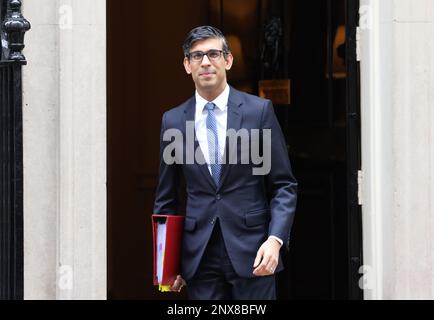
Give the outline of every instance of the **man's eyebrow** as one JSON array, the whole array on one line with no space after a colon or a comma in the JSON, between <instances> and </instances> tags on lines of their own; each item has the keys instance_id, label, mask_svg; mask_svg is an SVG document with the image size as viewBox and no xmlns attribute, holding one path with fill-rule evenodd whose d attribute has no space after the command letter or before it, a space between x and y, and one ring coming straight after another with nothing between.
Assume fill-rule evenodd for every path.
<instances>
[{"instance_id":1,"label":"man's eyebrow","mask_svg":"<svg viewBox=\"0 0 434 320\"><path fill-rule=\"evenodd\" d=\"M194 53L201 52L203 53L211 51L225 51L222 49L216 49L212 48L214 49L210 49L206 51L198 50L190 52L190 53Z\"/></svg>"}]
</instances>

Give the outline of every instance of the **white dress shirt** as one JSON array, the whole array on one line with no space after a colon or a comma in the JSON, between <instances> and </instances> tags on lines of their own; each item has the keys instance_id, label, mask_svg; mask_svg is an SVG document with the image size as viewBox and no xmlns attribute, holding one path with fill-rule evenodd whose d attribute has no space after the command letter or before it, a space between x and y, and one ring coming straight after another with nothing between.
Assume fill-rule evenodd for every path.
<instances>
[{"instance_id":1,"label":"white dress shirt","mask_svg":"<svg viewBox=\"0 0 434 320\"><path fill-rule=\"evenodd\" d=\"M230 91L230 87L228 84L223 92L218 97L212 101L208 101L205 99L196 91L195 95L196 99L195 120L195 127L196 137L203 154L209 170L210 174L212 174L209 158L208 144L206 120L208 115L208 111L205 107L207 103L212 102L217 106L214 111L216 120L218 137L219 153L221 159L225 151L228 111L228 103ZM283 241L279 238L274 236L269 236L279 242L282 247Z\"/></svg>"},{"instance_id":2,"label":"white dress shirt","mask_svg":"<svg viewBox=\"0 0 434 320\"><path fill-rule=\"evenodd\" d=\"M206 122L208 114L208 111L205 107L207 103L211 102L216 105L214 112L216 120L218 137L219 155L221 159L225 149L227 126L227 113L230 88L228 84L224 90L214 101L206 101L196 90L196 99L195 124L196 136L205 159L210 173L212 174L209 158L207 128Z\"/></svg>"}]
</instances>

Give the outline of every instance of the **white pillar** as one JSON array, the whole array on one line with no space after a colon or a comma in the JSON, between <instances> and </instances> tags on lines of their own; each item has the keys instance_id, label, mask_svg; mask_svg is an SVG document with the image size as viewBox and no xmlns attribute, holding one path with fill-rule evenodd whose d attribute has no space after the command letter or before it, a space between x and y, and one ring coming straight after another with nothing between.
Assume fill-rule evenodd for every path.
<instances>
[{"instance_id":1,"label":"white pillar","mask_svg":"<svg viewBox=\"0 0 434 320\"><path fill-rule=\"evenodd\" d=\"M434 299L434 205L432 199L434 191L434 130L432 124L434 120L433 102L434 98L434 47L432 43L434 36L434 3L430 0L411 1L407 0L361 0L362 11L371 13L371 25L362 29L361 37L362 143L362 165L364 173L363 226L366 299Z\"/></svg>"},{"instance_id":2,"label":"white pillar","mask_svg":"<svg viewBox=\"0 0 434 320\"><path fill-rule=\"evenodd\" d=\"M23 88L24 92L24 137L25 223L24 227L25 241L25 299L106 299L106 7L105 0L25 0L23 12L32 25L32 30L26 34L26 48L24 52L29 64L24 69Z\"/></svg>"}]
</instances>

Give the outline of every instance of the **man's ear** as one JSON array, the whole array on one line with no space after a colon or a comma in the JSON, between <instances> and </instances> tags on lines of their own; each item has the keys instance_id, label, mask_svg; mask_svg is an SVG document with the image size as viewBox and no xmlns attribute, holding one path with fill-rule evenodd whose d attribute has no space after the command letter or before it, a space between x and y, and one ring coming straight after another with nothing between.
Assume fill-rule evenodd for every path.
<instances>
[{"instance_id":1,"label":"man's ear","mask_svg":"<svg viewBox=\"0 0 434 320\"><path fill-rule=\"evenodd\" d=\"M228 53L225 60L226 60L226 66L225 68L228 72L232 67L234 59L233 55L230 53Z\"/></svg>"},{"instance_id":2,"label":"man's ear","mask_svg":"<svg viewBox=\"0 0 434 320\"><path fill-rule=\"evenodd\" d=\"M185 58L184 57L184 62L183 60L184 67L186 71L186 73L190 75L192 72L190 66L190 64L189 59Z\"/></svg>"}]
</instances>

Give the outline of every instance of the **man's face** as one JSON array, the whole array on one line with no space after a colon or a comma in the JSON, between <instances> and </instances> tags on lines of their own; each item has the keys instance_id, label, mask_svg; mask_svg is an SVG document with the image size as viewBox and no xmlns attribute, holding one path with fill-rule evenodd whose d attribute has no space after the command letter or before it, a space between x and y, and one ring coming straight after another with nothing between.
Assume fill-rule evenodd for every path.
<instances>
[{"instance_id":1,"label":"man's face","mask_svg":"<svg viewBox=\"0 0 434 320\"><path fill-rule=\"evenodd\" d=\"M199 91L212 92L216 92L224 90L227 82L226 71L231 69L233 61L232 54L227 54L226 59L222 53L220 58L214 60L205 55L201 61L196 61L193 59L184 58L184 65L188 74L191 74L196 87ZM205 40L199 41L195 43L190 50L190 53L198 52L209 52L209 50L223 50L223 41L220 39L211 38Z\"/></svg>"}]
</instances>

